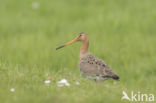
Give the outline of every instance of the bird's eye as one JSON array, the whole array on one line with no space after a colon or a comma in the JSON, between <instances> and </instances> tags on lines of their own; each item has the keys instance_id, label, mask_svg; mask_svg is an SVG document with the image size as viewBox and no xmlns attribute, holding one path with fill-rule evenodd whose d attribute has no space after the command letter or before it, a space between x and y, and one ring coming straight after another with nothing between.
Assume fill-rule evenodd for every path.
<instances>
[{"instance_id":1,"label":"bird's eye","mask_svg":"<svg viewBox=\"0 0 156 103\"><path fill-rule=\"evenodd\" d=\"M80 33L79 37L83 36L81 35Z\"/></svg>"}]
</instances>

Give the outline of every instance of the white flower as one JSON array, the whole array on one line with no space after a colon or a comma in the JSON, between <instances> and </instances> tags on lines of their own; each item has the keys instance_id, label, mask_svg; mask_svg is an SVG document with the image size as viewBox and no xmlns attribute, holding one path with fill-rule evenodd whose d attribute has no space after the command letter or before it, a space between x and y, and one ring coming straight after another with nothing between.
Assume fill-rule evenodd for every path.
<instances>
[{"instance_id":1,"label":"white flower","mask_svg":"<svg viewBox=\"0 0 156 103\"><path fill-rule=\"evenodd\" d=\"M77 80L76 85L80 85L80 84Z\"/></svg>"},{"instance_id":2,"label":"white flower","mask_svg":"<svg viewBox=\"0 0 156 103\"><path fill-rule=\"evenodd\" d=\"M37 2L33 2L32 5L33 10L34 9L38 9L39 5L39 3Z\"/></svg>"},{"instance_id":3,"label":"white flower","mask_svg":"<svg viewBox=\"0 0 156 103\"><path fill-rule=\"evenodd\" d=\"M15 90L16 89L12 88L11 87L10 92L14 92Z\"/></svg>"},{"instance_id":4,"label":"white flower","mask_svg":"<svg viewBox=\"0 0 156 103\"><path fill-rule=\"evenodd\" d=\"M48 80L45 80L44 83L46 84L48 84L52 81Z\"/></svg>"},{"instance_id":5,"label":"white flower","mask_svg":"<svg viewBox=\"0 0 156 103\"><path fill-rule=\"evenodd\" d=\"M57 82L57 86L61 87L64 86L70 86L70 85L66 79L63 79Z\"/></svg>"}]
</instances>

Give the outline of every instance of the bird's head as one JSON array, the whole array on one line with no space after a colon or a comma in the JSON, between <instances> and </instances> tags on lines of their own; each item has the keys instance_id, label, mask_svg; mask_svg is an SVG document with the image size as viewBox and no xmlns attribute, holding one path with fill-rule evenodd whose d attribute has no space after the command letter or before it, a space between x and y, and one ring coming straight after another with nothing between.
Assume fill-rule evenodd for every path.
<instances>
[{"instance_id":1,"label":"bird's head","mask_svg":"<svg viewBox=\"0 0 156 103\"><path fill-rule=\"evenodd\" d=\"M82 41L87 41L88 39L88 35L85 33L83 32L79 34L76 38L69 42L64 45L60 46L57 48L55 49L57 50L71 44L75 42L81 41L84 42Z\"/></svg>"},{"instance_id":2,"label":"bird's head","mask_svg":"<svg viewBox=\"0 0 156 103\"><path fill-rule=\"evenodd\" d=\"M76 39L78 40L76 41L84 41L88 40L88 35L85 33L83 32L79 34Z\"/></svg>"}]
</instances>

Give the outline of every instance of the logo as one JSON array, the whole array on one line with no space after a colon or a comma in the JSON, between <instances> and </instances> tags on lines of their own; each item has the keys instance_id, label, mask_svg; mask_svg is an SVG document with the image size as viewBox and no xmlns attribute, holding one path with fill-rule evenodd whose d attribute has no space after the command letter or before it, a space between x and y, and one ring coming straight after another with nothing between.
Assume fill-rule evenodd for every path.
<instances>
[{"instance_id":1,"label":"logo","mask_svg":"<svg viewBox=\"0 0 156 103\"><path fill-rule=\"evenodd\" d=\"M124 91L122 93L123 95L121 99L121 100L125 100L123 99L130 101L154 101L154 94L148 94L139 92L135 93L132 91L131 90L131 95L127 96L129 95Z\"/></svg>"}]
</instances>

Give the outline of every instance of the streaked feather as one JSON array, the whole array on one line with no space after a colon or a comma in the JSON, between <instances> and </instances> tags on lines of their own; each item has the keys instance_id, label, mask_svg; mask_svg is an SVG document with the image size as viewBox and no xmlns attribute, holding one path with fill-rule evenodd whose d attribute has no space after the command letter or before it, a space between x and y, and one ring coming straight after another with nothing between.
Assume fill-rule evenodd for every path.
<instances>
[{"instance_id":1,"label":"streaked feather","mask_svg":"<svg viewBox=\"0 0 156 103\"><path fill-rule=\"evenodd\" d=\"M119 79L117 75L115 75L109 67L104 61L89 53L85 54L81 59L80 57L79 68L81 73L85 76L92 79L99 80L103 80L111 78L115 79Z\"/></svg>"}]
</instances>

